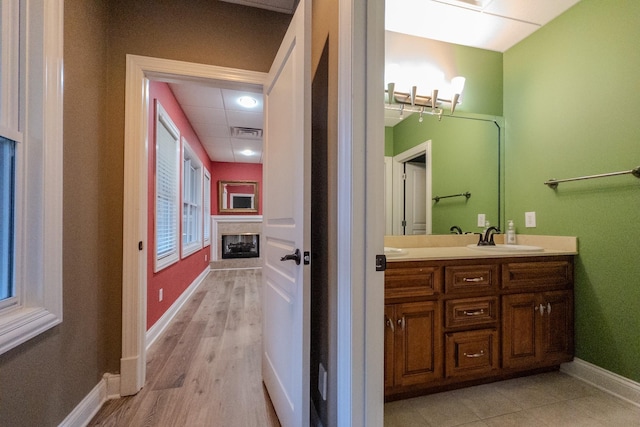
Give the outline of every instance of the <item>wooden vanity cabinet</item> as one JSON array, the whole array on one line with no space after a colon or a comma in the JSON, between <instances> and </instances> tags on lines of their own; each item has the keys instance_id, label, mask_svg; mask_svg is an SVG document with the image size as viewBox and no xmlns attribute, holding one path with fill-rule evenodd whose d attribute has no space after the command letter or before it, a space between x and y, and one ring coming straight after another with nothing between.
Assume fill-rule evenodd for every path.
<instances>
[{"instance_id":1,"label":"wooden vanity cabinet","mask_svg":"<svg viewBox=\"0 0 640 427\"><path fill-rule=\"evenodd\" d=\"M389 261L385 275L385 398L389 400L501 379L556 366L573 359L573 255L559 256L521 257L431 261Z\"/></svg>"},{"instance_id":2,"label":"wooden vanity cabinet","mask_svg":"<svg viewBox=\"0 0 640 427\"><path fill-rule=\"evenodd\" d=\"M437 332L441 329L440 320L441 316L437 300L392 304L385 305L385 390L423 384L442 377L442 348L440 336Z\"/></svg>"},{"instance_id":3,"label":"wooden vanity cabinet","mask_svg":"<svg viewBox=\"0 0 640 427\"><path fill-rule=\"evenodd\" d=\"M573 259L556 259L536 262L513 262L505 263L502 268L502 288L506 294L502 298L502 344L503 369L514 369L553 366L572 360L574 347L573 306Z\"/></svg>"},{"instance_id":4,"label":"wooden vanity cabinet","mask_svg":"<svg viewBox=\"0 0 640 427\"><path fill-rule=\"evenodd\" d=\"M385 274L385 394L392 394L399 390L405 390L428 383L443 376L442 362L441 309L437 298L442 288L442 267L428 262L413 261L388 263Z\"/></svg>"}]
</instances>

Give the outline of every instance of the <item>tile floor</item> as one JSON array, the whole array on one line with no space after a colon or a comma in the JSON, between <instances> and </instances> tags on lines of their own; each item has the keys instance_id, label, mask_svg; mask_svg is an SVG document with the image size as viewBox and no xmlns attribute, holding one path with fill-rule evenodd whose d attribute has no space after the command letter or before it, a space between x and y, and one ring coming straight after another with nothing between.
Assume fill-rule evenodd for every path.
<instances>
[{"instance_id":1,"label":"tile floor","mask_svg":"<svg viewBox=\"0 0 640 427\"><path fill-rule=\"evenodd\" d=\"M384 427L401 427L424 426L438 427L455 426L477 427L486 426L530 426L534 427L555 426L594 426L621 427L640 426L640 407L610 395L581 381L559 372L553 372L430 395L385 404Z\"/></svg>"}]
</instances>

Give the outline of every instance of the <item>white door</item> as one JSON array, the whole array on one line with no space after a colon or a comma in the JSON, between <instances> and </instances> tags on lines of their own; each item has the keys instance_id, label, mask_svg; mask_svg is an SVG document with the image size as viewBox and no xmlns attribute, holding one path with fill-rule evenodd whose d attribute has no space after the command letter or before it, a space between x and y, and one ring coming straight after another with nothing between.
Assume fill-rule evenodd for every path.
<instances>
[{"instance_id":1,"label":"white door","mask_svg":"<svg viewBox=\"0 0 640 427\"><path fill-rule=\"evenodd\" d=\"M310 7L305 0L301 0L273 64L264 87L265 103L265 140L263 166L264 207L263 212L263 334L262 373L264 383L283 427L304 426L309 424L309 400L310 268L304 261L282 260L286 255L309 250L310 222L310 92Z\"/></svg>"},{"instance_id":2,"label":"white door","mask_svg":"<svg viewBox=\"0 0 640 427\"><path fill-rule=\"evenodd\" d=\"M406 227L405 234L410 235L426 234L426 215L427 209L426 186L426 164L407 162L405 165L405 172L406 176L405 185L405 213Z\"/></svg>"}]
</instances>

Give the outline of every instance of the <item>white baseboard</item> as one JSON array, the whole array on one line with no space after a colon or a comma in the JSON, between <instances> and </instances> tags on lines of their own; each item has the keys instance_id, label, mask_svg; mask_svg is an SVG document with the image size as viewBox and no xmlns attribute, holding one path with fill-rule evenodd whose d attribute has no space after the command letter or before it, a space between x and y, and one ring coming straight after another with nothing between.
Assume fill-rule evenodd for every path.
<instances>
[{"instance_id":1,"label":"white baseboard","mask_svg":"<svg viewBox=\"0 0 640 427\"><path fill-rule=\"evenodd\" d=\"M197 289L207 275L210 271L210 267L207 267L189 286L154 325L146 332L146 350L148 351L150 347L161 334L164 331L180 309L189 299Z\"/></svg>"},{"instance_id":2,"label":"white baseboard","mask_svg":"<svg viewBox=\"0 0 640 427\"><path fill-rule=\"evenodd\" d=\"M640 407L640 383L638 383L602 368L575 357L573 362L562 364L560 371L581 380L596 387L601 390L624 400L636 406Z\"/></svg>"},{"instance_id":3,"label":"white baseboard","mask_svg":"<svg viewBox=\"0 0 640 427\"><path fill-rule=\"evenodd\" d=\"M118 398L120 397L119 391L120 387L120 375L105 373L103 378L90 392L59 425L59 427L83 427L87 425L107 400Z\"/></svg>"}]
</instances>

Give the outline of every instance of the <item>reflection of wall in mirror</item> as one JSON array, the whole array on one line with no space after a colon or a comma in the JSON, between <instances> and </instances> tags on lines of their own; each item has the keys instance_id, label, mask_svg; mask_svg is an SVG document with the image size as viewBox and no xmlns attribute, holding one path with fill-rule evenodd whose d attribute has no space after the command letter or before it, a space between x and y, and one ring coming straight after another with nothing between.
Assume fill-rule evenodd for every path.
<instances>
[{"instance_id":1,"label":"reflection of wall in mirror","mask_svg":"<svg viewBox=\"0 0 640 427\"><path fill-rule=\"evenodd\" d=\"M440 122L434 117L425 117L421 124L416 117L410 116L393 128L393 141L395 154L405 151L426 140L432 140L432 196L444 196L468 192L472 194L471 198L459 197L446 198L437 202L431 201L431 234L448 234L451 227L455 225L461 227L464 232L477 232L477 214L483 213L492 224L498 225L500 196L499 191L500 167L498 141L498 127L490 120L491 116L484 116L482 121L479 115L471 119L444 117Z\"/></svg>"},{"instance_id":2,"label":"reflection of wall in mirror","mask_svg":"<svg viewBox=\"0 0 640 427\"><path fill-rule=\"evenodd\" d=\"M254 181L258 183L257 192L258 196L254 206L256 206L258 215L262 214L262 193L261 189L262 181L262 164L255 163L242 163L212 162L212 168L211 175L212 182L225 181ZM212 186L212 199L211 215L217 215L221 214L219 200L224 200L219 194L219 187L217 184ZM234 215L254 215L257 213L245 212L235 212ZM247 191L251 193L254 191Z\"/></svg>"}]
</instances>

